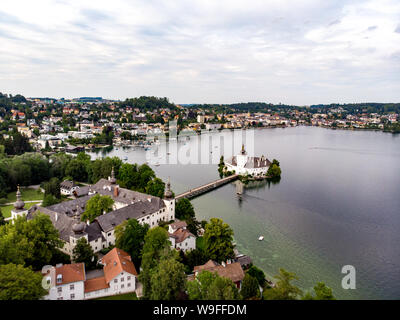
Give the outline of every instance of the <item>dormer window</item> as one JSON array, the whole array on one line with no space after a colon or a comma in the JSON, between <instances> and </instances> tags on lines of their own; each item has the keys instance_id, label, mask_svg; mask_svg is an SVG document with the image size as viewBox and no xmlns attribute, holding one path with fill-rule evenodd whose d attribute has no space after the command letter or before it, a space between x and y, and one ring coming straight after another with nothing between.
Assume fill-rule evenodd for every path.
<instances>
[{"instance_id":1,"label":"dormer window","mask_svg":"<svg viewBox=\"0 0 400 320\"><path fill-rule=\"evenodd\" d=\"M62 283L62 274L58 274L57 277L57 283L59 283L57 284Z\"/></svg>"}]
</instances>

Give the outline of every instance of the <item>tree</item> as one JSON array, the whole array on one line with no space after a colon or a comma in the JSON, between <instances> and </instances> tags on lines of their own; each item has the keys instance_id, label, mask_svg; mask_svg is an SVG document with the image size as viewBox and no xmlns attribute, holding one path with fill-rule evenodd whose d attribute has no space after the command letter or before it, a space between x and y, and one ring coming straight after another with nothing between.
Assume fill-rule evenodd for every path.
<instances>
[{"instance_id":1,"label":"tree","mask_svg":"<svg viewBox=\"0 0 400 320\"><path fill-rule=\"evenodd\" d=\"M187 283L187 289L189 296L189 300L238 300L240 297L238 290L235 284L229 279L220 277L217 273L212 273L208 271L201 271L196 277L196 279Z\"/></svg>"},{"instance_id":2,"label":"tree","mask_svg":"<svg viewBox=\"0 0 400 320\"><path fill-rule=\"evenodd\" d=\"M165 187L165 183L159 178L154 178L147 183L146 189L146 193L163 199Z\"/></svg>"},{"instance_id":3,"label":"tree","mask_svg":"<svg viewBox=\"0 0 400 320\"><path fill-rule=\"evenodd\" d=\"M79 239L78 240L73 250L73 260L75 263L79 263L83 262L88 269L95 269L97 265L97 256L90 245L87 241L86 238L83 237Z\"/></svg>"},{"instance_id":4,"label":"tree","mask_svg":"<svg viewBox=\"0 0 400 320\"><path fill-rule=\"evenodd\" d=\"M85 211L82 213L81 218L82 221L86 221L89 220L89 222L93 222L95 218L105 213L112 211L113 209L114 200L112 200L110 196L102 196L98 194L97 194L88 200L85 207Z\"/></svg>"},{"instance_id":5,"label":"tree","mask_svg":"<svg viewBox=\"0 0 400 320\"><path fill-rule=\"evenodd\" d=\"M194 268L196 266L205 264L209 259L207 253L203 250L199 248L196 248L196 249L188 251L186 254L186 264L191 272Z\"/></svg>"},{"instance_id":6,"label":"tree","mask_svg":"<svg viewBox=\"0 0 400 320\"><path fill-rule=\"evenodd\" d=\"M316 286L314 286L314 288L315 296L312 295L312 293L307 293L303 298L303 300L336 300L334 296L333 297L332 289L326 286L325 283L321 282L318 282Z\"/></svg>"},{"instance_id":7,"label":"tree","mask_svg":"<svg viewBox=\"0 0 400 320\"><path fill-rule=\"evenodd\" d=\"M260 293L258 280L254 277L252 276L248 273L246 273L242 283L241 294L243 298L243 299L258 298L260 297Z\"/></svg>"},{"instance_id":8,"label":"tree","mask_svg":"<svg viewBox=\"0 0 400 320\"><path fill-rule=\"evenodd\" d=\"M116 247L121 249L129 253L137 269L141 268L140 267L145 236L149 229L148 223L143 226L135 219L130 219L115 228L116 242Z\"/></svg>"},{"instance_id":9,"label":"tree","mask_svg":"<svg viewBox=\"0 0 400 320\"><path fill-rule=\"evenodd\" d=\"M87 181L88 176L86 168L86 165L84 161L76 159L72 159L68 164L66 168L65 173L67 176L72 176L73 180L80 181Z\"/></svg>"},{"instance_id":10,"label":"tree","mask_svg":"<svg viewBox=\"0 0 400 320\"><path fill-rule=\"evenodd\" d=\"M175 216L176 218L181 220L185 220L190 217L194 218L195 216L195 212L193 207L191 203L188 199L184 198L181 198L181 199L177 201L175 208Z\"/></svg>"},{"instance_id":11,"label":"tree","mask_svg":"<svg viewBox=\"0 0 400 320\"><path fill-rule=\"evenodd\" d=\"M296 300L300 295L301 297L302 292L299 288L289 283L293 280L298 280L298 277L293 273L287 271L281 268L279 270L279 274L274 277L279 280L276 283L275 287L268 289L264 290L263 295L265 300Z\"/></svg>"},{"instance_id":12,"label":"tree","mask_svg":"<svg viewBox=\"0 0 400 320\"><path fill-rule=\"evenodd\" d=\"M52 195L57 198L61 198L60 187L60 182L58 178L56 177L52 177L48 182L44 183L43 187L45 191L45 195Z\"/></svg>"},{"instance_id":13,"label":"tree","mask_svg":"<svg viewBox=\"0 0 400 320\"><path fill-rule=\"evenodd\" d=\"M155 300L176 300L183 291L184 291L186 282L186 276L184 272L184 265L173 258L162 259L159 264L153 272L151 276L151 290L150 299Z\"/></svg>"},{"instance_id":14,"label":"tree","mask_svg":"<svg viewBox=\"0 0 400 320\"><path fill-rule=\"evenodd\" d=\"M153 271L156 267L161 258L170 255L171 250L170 243L167 231L161 227L156 227L149 230L148 231L144 239L144 242L142 258L142 270L139 275L139 279L143 286L143 297L148 300L151 296L151 278Z\"/></svg>"},{"instance_id":15,"label":"tree","mask_svg":"<svg viewBox=\"0 0 400 320\"><path fill-rule=\"evenodd\" d=\"M139 174L137 170L137 165L127 164L129 163L123 163L121 167L119 173L119 179L124 187L130 189L138 184Z\"/></svg>"},{"instance_id":16,"label":"tree","mask_svg":"<svg viewBox=\"0 0 400 320\"><path fill-rule=\"evenodd\" d=\"M61 200L56 198L56 197L51 194L47 194L46 196L45 194L42 204L43 207L47 207L55 204L60 203Z\"/></svg>"},{"instance_id":17,"label":"tree","mask_svg":"<svg viewBox=\"0 0 400 320\"><path fill-rule=\"evenodd\" d=\"M265 280L265 275L263 271L257 267L253 265L247 270L247 272L248 274L257 279L258 282L261 287L264 287L266 281Z\"/></svg>"},{"instance_id":18,"label":"tree","mask_svg":"<svg viewBox=\"0 0 400 320\"><path fill-rule=\"evenodd\" d=\"M268 176L271 178L275 179L280 177L281 175L280 162L275 159L273 159L271 166L268 168L267 175Z\"/></svg>"},{"instance_id":19,"label":"tree","mask_svg":"<svg viewBox=\"0 0 400 320\"><path fill-rule=\"evenodd\" d=\"M0 265L0 300L38 300L48 293L42 286L42 274L33 271L29 268L26 268L21 265L11 264L4 265Z\"/></svg>"},{"instance_id":20,"label":"tree","mask_svg":"<svg viewBox=\"0 0 400 320\"><path fill-rule=\"evenodd\" d=\"M28 239L23 235L17 232L14 224L7 224L0 227L0 264L7 264L11 263L23 265L25 264L25 261L33 255L33 244L28 242ZM21 217L16 220L25 220Z\"/></svg>"},{"instance_id":21,"label":"tree","mask_svg":"<svg viewBox=\"0 0 400 320\"><path fill-rule=\"evenodd\" d=\"M59 232L53 225L48 215L46 215L39 212L34 214L33 219L26 221L23 219L17 219L14 225L17 232L25 237L32 246L33 250L32 256L26 259L26 264L32 266L34 270L38 270L42 268L42 266L48 264L52 257L54 250L63 246L63 244L59 237Z\"/></svg>"},{"instance_id":22,"label":"tree","mask_svg":"<svg viewBox=\"0 0 400 320\"><path fill-rule=\"evenodd\" d=\"M233 247L232 243L233 239L233 231L228 224L224 223L222 219L215 218L211 218L209 223L206 224L205 229L204 237L205 245L205 249L211 259L215 261L220 262L225 261L234 257Z\"/></svg>"},{"instance_id":23,"label":"tree","mask_svg":"<svg viewBox=\"0 0 400 320\"><path fill-rule=\"evenodd\" d=\"M7 224L6 223L5 219L1 210L0 208L0 226Z\"/></svg>"}]
</instances>

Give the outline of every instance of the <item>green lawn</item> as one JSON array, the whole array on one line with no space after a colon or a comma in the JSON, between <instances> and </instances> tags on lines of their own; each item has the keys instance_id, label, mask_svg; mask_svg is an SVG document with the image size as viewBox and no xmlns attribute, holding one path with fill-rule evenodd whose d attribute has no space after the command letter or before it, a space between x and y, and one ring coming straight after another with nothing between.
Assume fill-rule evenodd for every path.
<instances>
[{"instance_id":1,"label":"green lawn","mask_svg":"<svg viewBox=\"0 0 400 320\"><path fill-rule=\"evenodd\" d=\"M199 249L203 249L204 251L205 247L204 237L203 239L203 237L200 237L196 238L196 248Z\"/></svg>"},{"instance_id":2,"label":"green lawn","mask_svg":"<svg viewBox=\"0 0 400 320\"><path fill-rule=\"evenodd\" d=\"M5 206L0 206L1 211L3 215L3 217L7 218L11 216L11 210L15 207L12 205L9 205ZM34 205L40 203L38 202L34 202L30 203L26 203L24 207L27 209L31 208Z\"/></svg>"},{"instance_id":3,"label":"green lawn","mask_svg":"<svg viewBox=\"0 0 400 320\"><path fill-rule=\"evenodd\" d=\"M27 201L39 200L43 200L44 194L38 188L38 190L30 188L21 188L21 192L22 200ZM7 194L7 202L15 202L16 200L16 192L14 191Z\"/></svg>"},{"instance_id":4,"label":"green lawn","mask_svg":"<svg viewBox=\"0 0 400 320\"><path fill-rule=\"evenodd\" d=\"M138 300L138 299L135 292L131 293L130 293L118 295L106 297L94 299L92 300Z\"/></svg>"}]
</instances>

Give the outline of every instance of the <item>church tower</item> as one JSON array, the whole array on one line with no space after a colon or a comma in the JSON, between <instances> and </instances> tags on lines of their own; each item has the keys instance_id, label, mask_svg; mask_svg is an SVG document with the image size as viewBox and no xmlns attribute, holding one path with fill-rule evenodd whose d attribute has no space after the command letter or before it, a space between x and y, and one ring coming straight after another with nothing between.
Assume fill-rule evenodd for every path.
<instances>
[{"instance_id":1,"label":"church tower","mask_svg":"<svg viewBox=\"0 0 400 320\"><path fill-rule=\"evenodd\" d=\"M20 216L26 216L27 212L28 214L28 209L26 209L24 208L25 204L23 200L21 198L21 194L19 185L18 184L17 189L16 196L17 200L14 204L14 209L11 210L11 219L13 220Z\"/></svg>"},{"instance_id":2,"label":"church tower","mask_svg":"<svg viewBox=\"0 0 400 320\"><path fill-rule=\"evenodd\" d=\"M166 221L175 220L175 200L172 190L171 192L170 179L169 177L168 180L166 188L164 195L164 199L163 200L166 206L165 222Z\"/></svg>"}]
</instances>

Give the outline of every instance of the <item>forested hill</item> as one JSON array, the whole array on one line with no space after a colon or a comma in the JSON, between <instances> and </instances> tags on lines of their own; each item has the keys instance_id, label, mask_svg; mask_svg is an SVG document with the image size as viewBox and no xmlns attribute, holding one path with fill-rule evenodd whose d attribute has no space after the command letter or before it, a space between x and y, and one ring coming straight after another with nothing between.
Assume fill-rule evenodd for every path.
<instances>
[{"instance_id":1,"label":"forested hill","mask_svg":"<svg viewBox=\"0 0 400 320\"><path fill-rule=\"evenodd\" d=\"M151 111L162 108L168 108L173 109L177 107L173 104L174 103L169 102L169 99L165 97L164 98L160 98L152 96L140 96L142 97L134 98L129 98L122 102L120 102L120 106L124 107L129 106L131 107L138 108L142 111Z\"/></svg>"},{"instance_id":2,"label":"forested hill","mask_svg":"<svg viewBox=\"0 0 400 320\"><path fill-rule=\"evenodd\" d=\"M188 108L218 109L223 110L233 110L245 112L261 112L269 110L272 111L277 111L283 109L297 109L304 108L304 106L289 105L283 104L275 104L260 102L249 102L247 103L221 104L199 104L187 105ZM310 110L314 111L318 109L328 109L341 107L342 108L349 113L386 113L391 112L400 113L400 103L359 103L355 104L325 104L311 105Z\"/></svg>"},{"instance_id":3,"label":"forested hill","mask_svg":"<svg viewBox=\"0 0 400 320\"><path fill-rule=\"evenodd\" d=\"M8 110L12 108L14 105L15 104L22 103L26 103L27 101L25 97L19 94L15 95L15 96L4 94L0 92L0 107L5 108Z\"/></svg>"}]
</instances>

